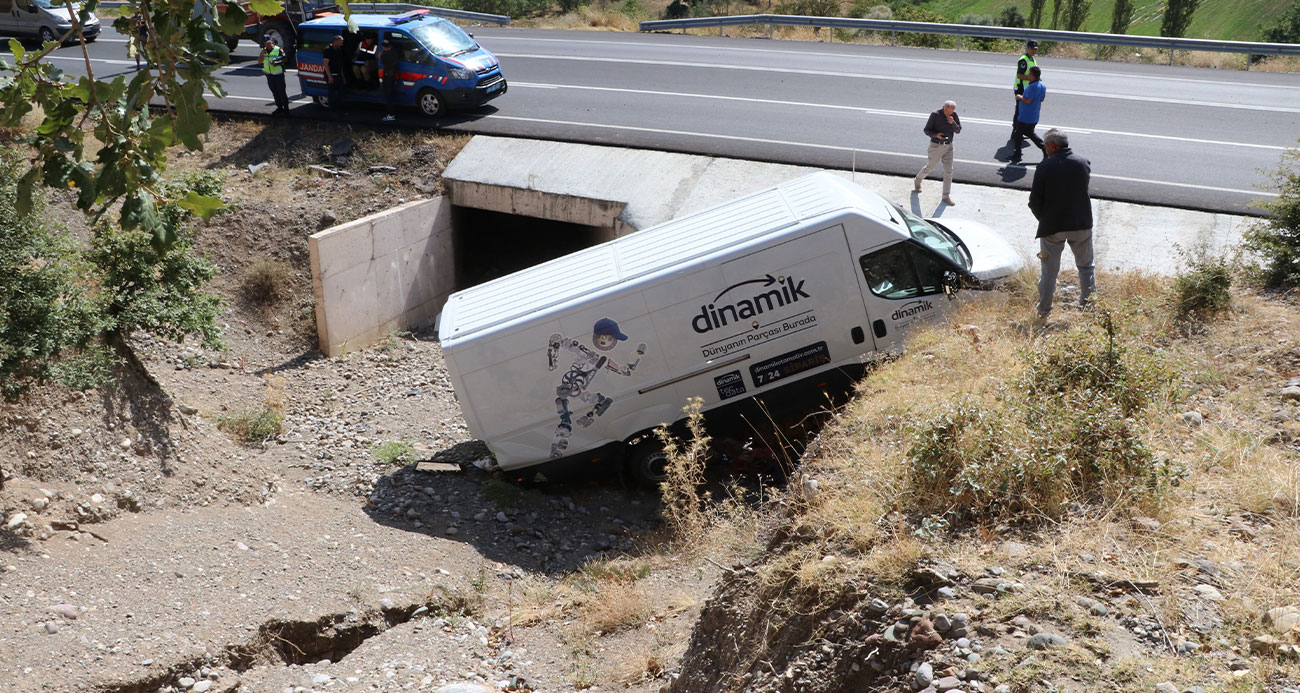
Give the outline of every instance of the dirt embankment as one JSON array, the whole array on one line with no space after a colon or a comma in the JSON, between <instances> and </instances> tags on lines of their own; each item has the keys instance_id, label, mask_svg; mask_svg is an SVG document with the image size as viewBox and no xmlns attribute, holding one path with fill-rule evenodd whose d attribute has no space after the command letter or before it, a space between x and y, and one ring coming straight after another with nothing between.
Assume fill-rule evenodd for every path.
<instances>
[{"instance_id":1,"label":"dirt embankment","mask_svg":"<svg viewBox=\"0 0 1300 693\"><path fill-rule=\"evenodd\" d=\"M440 174L464 139L410 132L381 134L315 124L218 123L205 153L177 155L171 171L206 170L223 174L232 210L194 228L199 249L221 269L212 289L224 297L225 349L216 351L134 335L133 345L151 378L124 368L109 388L84 394L43 386L21 403L0 406L0 466L6 474L0 501L0 691L430 690L460 681L508 691L657 690L717 572L696 561L675 562L656 550L657 506L651 497L629 496L612 478L530 490L477 472L420 473L408 465L417 454L471 463L486 452L468 439L432 333L397 335L366 351L328 360L315 351L306 237L321 228L438 191ZM248 292L250 267L275 262L280 302L259 305ZM236 434L251 427L249 414L274 412L279 428L263 443L246 443ZM335 177L312 164L350 172ZM59 214L74 214L56 199Z\"/></svg>"}]
</instances>

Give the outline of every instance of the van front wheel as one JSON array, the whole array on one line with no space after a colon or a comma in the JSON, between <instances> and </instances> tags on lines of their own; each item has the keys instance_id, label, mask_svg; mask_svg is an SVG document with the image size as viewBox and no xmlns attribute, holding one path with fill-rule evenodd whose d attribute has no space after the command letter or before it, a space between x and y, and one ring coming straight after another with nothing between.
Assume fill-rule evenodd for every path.
<instances>
[{"instance_id":1,"label":"van front wheel","mask_svg":"<svg viewBox=\"0 0 1300 693\"><path fill-rule=\"evenodd\" d=\"M42 45L57 40L58 37L50 27L42 26L39 33L39 38Z\"/></svg>"},{"instance_id":2,"label":"van front wheel","mask_svg":"<svg viewBox=\"0 0 1300 693\"><path fill-rule=\"evenodd\" d=\"M421 112L425 115L431 117L437 117L445 113L446 107L442 97L436 90L430 89L423 89L417 96L417 104Z\"/></svg>"},{"instance_id":3,"label":"van front wheel","mask_svg":"<svg viewBox=\"0 0 1300 693\"><path fill-rule=\"evenodd\" d=\"M639 487L650 489L657 489L660 484L666 480L666 470L668 462L668 457L659 441L655 439L647 439L631 447L625 454L623 469L626 479Z\"/></svg>"}]
</instances>

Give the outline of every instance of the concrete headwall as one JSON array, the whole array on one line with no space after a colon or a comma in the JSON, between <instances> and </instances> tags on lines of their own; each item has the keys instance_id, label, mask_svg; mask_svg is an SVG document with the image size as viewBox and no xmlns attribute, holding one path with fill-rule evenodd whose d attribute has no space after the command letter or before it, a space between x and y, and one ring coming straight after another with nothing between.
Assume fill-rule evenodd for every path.
<instances>
[{"instance_id":1,"label":"concrete headwall","mask_svg":"<svg viewBox=\"0 0 1300 693\"><path fill-rule=\"evenodd\" d=\"M330 357L370 345L391 332L431 324L455 286L455 269L450 200L437 198L412 202L319 232L308 239L320 349Z\"/></svg>"}]
</instances>

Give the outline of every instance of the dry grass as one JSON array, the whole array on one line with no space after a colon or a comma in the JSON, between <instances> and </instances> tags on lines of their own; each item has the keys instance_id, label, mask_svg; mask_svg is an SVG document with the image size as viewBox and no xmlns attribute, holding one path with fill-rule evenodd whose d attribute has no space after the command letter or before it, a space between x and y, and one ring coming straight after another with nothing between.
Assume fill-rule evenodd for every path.
<instances>
[{"instance_id":1,"label":"dry grass","mask_svg":"<svg viewBox=\"0 0 1300 693\"><path fill-rule=\"evenodd\" d=\"M1247 639L1260 633L1259 614L1272 607L1296 603L1300 572L1300 458L1285 432L1300 436L1300 424L1269 420L1280 407L1295 417L1298 407L1283 404L1276 394L1281 382L1300 371L1296 334L1300 310L1277 300L1237 291L1231 311L1209 320L1204 332L1188 338L1175 331L1169 308L1170 280L1141 274L1105 276L1100 281L1106 304L1123 316L1119 328L1133 344L1155 350L1177 365L1174 379L1143 421L1143 436L1158 456L1184 466L1186 475L1162 502L1139 503L1122 494L1100 504L1091 500L1057 520L1030 525L980 524L949 534L942 526L925 532L916 509L922 500L907 479L909 424L959 395L977 400L999 396L1025 366L1018 354L1052 335L1095 319L1093 314L1062 310L1045 332L1031 327L1034 273L1011 280L1006 291L966 305L948 323L910 337L908 353L881 366L859 386L859 395L823 432L818 455L803 461L802 478L817 480L814 495L796 483L781 498L789 513L782 531L791 538L759 562L760 592L785 613L813 613L845 592L845 584L869 581L878 593L900 595L908 573L924 555L947 560L976 576L989 564L1018 566L1037 575L1031 593L988 604L1000 614L1032 613L1072 629L1082 646L1044 657L1031 673L1041 679L1069 670L1088 680L1113 682L1125 690L1148 690L1156 681L1179 679L1173 656L1143 654L1145 665L1136 667L1123 650L1099 659L1097 652L1111 647L1099 638L1097 621L1078 614L1069 595L1091 593L1076 571L1098 570L1132 580L1155 580L1161 586L1157 594L1134 596L1118 606L1125 612L1156 619L1174 640L1195 636L1188 628L1188 613L1211 608L1223 621L1222 637ZM1208 606L1191 592L1196 568L1186 561L1206 557L1222 568L1223 603ZM1300 673L1297 662L1264 663L1255 675ZM1161 525L1154 533L1134 524L1133 515L1155 517ZM1193 428L1180 414L1193 409L1203 414L1204 424ZM1013 558L1002 549L1008 539L1022 544Z\"/></svg>"}]
</instances>

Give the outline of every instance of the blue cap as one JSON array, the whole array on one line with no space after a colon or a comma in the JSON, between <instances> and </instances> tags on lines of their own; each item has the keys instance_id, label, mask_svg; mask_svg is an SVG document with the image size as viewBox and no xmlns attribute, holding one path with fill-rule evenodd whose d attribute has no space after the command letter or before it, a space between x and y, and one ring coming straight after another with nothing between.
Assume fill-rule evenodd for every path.
<instances>
[{"instance_id":1,"label":"blue cap","mask_svg":"<svg viewBox=\"0 0 1300 693\"><path fill-rule=\"evenodd\" d=\"M616 337L619 340L626 340L629 338L619 330L619 326L614 320L607 318L602 318L595 323L593 330L594 335L607 335Z\"/></svg>"}]
</instances>

